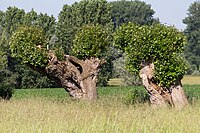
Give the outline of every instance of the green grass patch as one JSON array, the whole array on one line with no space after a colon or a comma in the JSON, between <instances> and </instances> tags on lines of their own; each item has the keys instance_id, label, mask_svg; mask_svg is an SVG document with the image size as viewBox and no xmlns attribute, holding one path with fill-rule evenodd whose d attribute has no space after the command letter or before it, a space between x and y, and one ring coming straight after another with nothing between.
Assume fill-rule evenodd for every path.
<instances>
[{"instance_id":1,"label":"green grass patch","mask_svg":"<svg viewBox=\"0 0 200 133\"><path fill-rule=\"evenodd\" d=\"M111 101L117 101L121 103L129 104L140 103L148 102L148 96L143 86L127 86L129 87L121 86L117 86L115 87L99 87L98 90L98 100L100 101L102 100L103 101L107 100L108 103L109 99ZM68 93L62 88L47 88L45 89L16 89L12 98L12 99L37 98L44 98L50 100L59 100L61 101L66 100L70 100ZM187 98L188 96L189 101L193 103L194 102L199 99L200 99L200 85L184 85L183 87L185 91Z\"/></svg>"},{"instance_id":2,"label":"green grass patch","mask_svg":"<svg viewBox=\"0 0 200 133\"><path fill-rule=\"evenodd\" d=\"M14 92L13 97L11 98L16 99L32 98L46 98L50 100L50 99L55 100L59 100L68 99L69 97L68 93L62 88L46 88L42 89L15 89Z\"/></svg>"},{"instance_id":3,"label":"green grass patch","mask_svg":"<svg viewBox=\"0 0 200 133\"><path fill-rule=\"evenodd\" d=\"M185 93L188 98L188 100L192 103L199 100L200 98L200 85L184 85L183 88L184 86Z\"/></svg>"}]
</instances>

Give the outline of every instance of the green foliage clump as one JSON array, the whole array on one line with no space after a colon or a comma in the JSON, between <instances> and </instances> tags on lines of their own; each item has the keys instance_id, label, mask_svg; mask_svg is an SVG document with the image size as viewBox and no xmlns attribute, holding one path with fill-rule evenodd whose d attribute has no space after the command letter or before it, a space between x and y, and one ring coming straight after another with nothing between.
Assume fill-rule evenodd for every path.
<instances>
[{"instance_id":1,"label":"green foliage clump","mask_svg":"<svg viewBox=\"0 0 200 133\"><path fill-rule=\"evenodd\" d=\"M22 63L26 64L30 64L34 66L38 66L43 67L47 65L48 58L47 55L46 47L47 43L45 34L44 33L40 28L29 26L30 27L24 26L20 27L19 28L12 36L10 40L10 47L12 54L12 56L17 58L21 59Z\"/></svg>"},{"instance_id":2,"label":"green foliage clump","mask_svg":"<svg viewBox=\"0 0 200 133\"><path fill-rule=\"evenodd\" d=\"M102 57L107 51L108 46L109 48L110 40L110 36L109 34L102 26L98 25L85 25L87 26L83 26L80 30L75 36L75 38L73 42L72 53L72 54L81 59L84 59L92 57Z\"/></svg>"},{"instance_id":3,"label":"green foliage clump","mask_svg":"<svg viewBox=\"0 0 200 133\"><path fill-rule=\"evenodd\" d=\"M142 62L149 62L154 63L155 67L155 78L160 85L168 86L176 80L182 77L187 69L184 61L179 58L180 55L183 51L186 44L187 44L186 39L182 32L178 31L175 27L167 26L160 24L155 24L151 26L145 26L147 25L142 26L136 25L132 23L128 23L130 24L123 25L117 30L114 36L114 45L126 52L127 58L127 67L130 71L134 72L139 73L141 66L140 66Z\"/></svg>"},{"instance_id":4,"label":"green foliage clump","mask_svg":"<svg viewBox=\"0 0 200 133\"><path fill-rule=\"evenodd\" d=\"M65 60L64 55L65 55L64 51L62 47L58 48L54 48L54 50L55 54L58 59L58 60L62 61Z\"/></svg>"},{"instance_id":5,"label":"green foliage clump","mask_svg":"<svg viewBox=\"0 0 200 133\"><path fill-rule=\"evenodd\" d=\"M156 67L155 68L155 78L159 84L160 83L162 85L169 86L169 85L177 80L181 80L183 77L183 76L188 68L188 65L186 61L183 57L179 56L177 57L172 57L172 58L155 61L154 63Z\"/></svg>"},{"instance_id":6,"label":"green foliage clump","mask_svg":"<svg viewBox=\"0 0 200 133\"><path fill-rule=\"evenodd\" d=\"M148 101L149 101L149 95L144 91L140 89L133 89L128 91L130 92L126 94L123 98L124 103L129 105L130 104L144 103Z\"/></svg>"},{"instance_id":7,"label":"green foliage clump","mask_svg":"<svg viewBox=\"0 0 200 133\"><path fill-rule=\"evenodd\" d=\"M12 96L13 92L13 86L11 86L11 84L7 82L1 82L0 85L0 97L5 100L9 100Z\"/></svg>"}]
</instances>

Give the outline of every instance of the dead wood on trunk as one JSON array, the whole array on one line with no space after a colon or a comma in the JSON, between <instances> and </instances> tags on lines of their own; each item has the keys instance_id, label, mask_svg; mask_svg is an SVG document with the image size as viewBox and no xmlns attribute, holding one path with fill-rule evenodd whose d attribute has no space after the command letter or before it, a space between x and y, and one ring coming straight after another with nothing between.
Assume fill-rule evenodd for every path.
<instances>
[{"instance_id":1,"label":"dead wood on trunk","mask_svg":"<svg viewBox=\"0 0 200 133\"><path fill-rule=\"evenodd\" d=\"M101 60L97 58L91 58L83 60L81 60L73 56L67 55L65 55L65 60L63 61L59 61L53 51L49 51L48 55L49 59L47 67L44 68L38 67L33 66L29 64L28 66L33 69L45 75L49 78L53 80L65 89L69 94L72 98L76 99L95 100L97 97L97 92L96 88L97 80L97 76L99 72L101 67L105 62L104 60Z\"/></svg>"}]
</instances>

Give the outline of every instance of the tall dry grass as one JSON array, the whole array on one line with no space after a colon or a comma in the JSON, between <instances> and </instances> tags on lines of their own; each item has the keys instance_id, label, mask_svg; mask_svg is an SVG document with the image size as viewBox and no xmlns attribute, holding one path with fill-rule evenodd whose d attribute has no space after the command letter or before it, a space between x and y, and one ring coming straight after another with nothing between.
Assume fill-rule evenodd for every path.
<instances>
[{"instance_id":1,"label":"tall dry grass","mask_svg":"<svg viewBox=\"0 0 200 133\"><path fill-rule=\"evenodd\" d=\"M87 102L69 101L70 100L62 101L49 100L42 98L26 98L24 99L16 99L9 101L0 101L0 132L3 133L144 133L163 133L161 132L170 133L194 133L200 131L200 102L198 102L189 107L182 110L179 110L168 108L155 109L146 104L126 105L115 100L111 99L102 99L92 103Z\"/></svg>"},{"instance_id":2,"label":"tall dry grass","mask_svg":"<svg viewBox=\"0 0 200 133\"><path fill-rule=\"evenodd\" d=\"M182 83L186 85L186 84L189 85L200 85L200 76L193 76L187 75L183 77L182 82Z\"/></svg>"}]
</instances>

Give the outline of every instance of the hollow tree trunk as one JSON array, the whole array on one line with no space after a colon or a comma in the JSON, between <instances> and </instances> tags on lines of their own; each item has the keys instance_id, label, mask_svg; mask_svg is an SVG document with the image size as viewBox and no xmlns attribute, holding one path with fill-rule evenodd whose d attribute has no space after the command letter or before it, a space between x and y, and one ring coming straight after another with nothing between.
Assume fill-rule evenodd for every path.
<instances>
[{"instance_id":1,"label":"hollow tree trunk","mask_svg":"<svg viewBox=\"0 0 200 133\"><path fill-rule=\"evenodd\" d=\"M143 62L142 64L142 68L140 72L140 76L142 79L143 84L148 93L150 97L150 101L153 106L167 106L168 104L175 107L181 108L188 104L187 98L186 97L182 88L181 82L180 81L175 82L173 86L172 84L170 88L164 87L159 86L154 80L154 64L150 62Z\"/></svg>"},{"instance_id":2,"label":"hollow tree trunk","mask_svg":"<svg viewBox=\"0 0 200 133\"><path fill-rule=\"evenodd\" d=\"M61 86L68 92L71 97L75 99L94 100L97 98L97 91L96 87L97 81L97 76L100 70L100 68L105 62L96 58L91 58L84 60L80 60L77 58L73 56L65 55L65 61L59 61L55 55L52 51L49 51L48 55L49 57L49 61L47 67L42 68L40 67L36 67L29 64L28 66L44 75L53 80Z\"/></svg>"}]
</instances>

